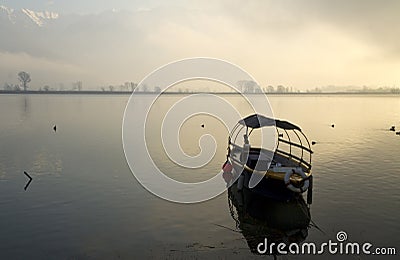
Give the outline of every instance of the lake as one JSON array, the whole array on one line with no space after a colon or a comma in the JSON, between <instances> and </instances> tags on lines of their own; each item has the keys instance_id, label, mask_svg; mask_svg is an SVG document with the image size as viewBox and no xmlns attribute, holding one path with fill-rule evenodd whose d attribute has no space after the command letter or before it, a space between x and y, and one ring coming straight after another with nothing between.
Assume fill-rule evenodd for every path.
<instances>
[{"instance_id":1,"label":"lake","mask_svg":"<svg viewBox=\"0 0 400 260\"><path fill-rule=\"evenodd\" d=\"M194 204L178 204L161 199L144 189L133 176L125 159L121 136L123 114L129 95L20 95L0 95L0 259L112 259L171 258L175 259L198 258L274 258L254 254L249 246L248 232L243 225L238 225L235 211L226 192L208 201ZM320 243L335 240L337 232L346 231L349 241L369 242L378 247L396 247L399 251L400 239L400 159L400 137L388 129L395 124L400 131L400 97L392 95L270 95L269 100L276 117L288 120L300 126L309 138L314 141L312 163L314 178L313 201L310 211L312 221L307 229L302 241ZM218 174L225 159L227 132L215 118L200 116L184 123L179 137L187 154L198 154L198 140L205 132L213 135L217 143L216 154L208 165L200 169L188 170L170 162L161 148L159 135L160 119L168 106L184 95L167 95L157 102L149 117L149 144L149 150L156 164L172 178L189 182L202 181ZM246 112L240 97L226 94L227 99ZM293 255L281 257L292 259L317 259L318 256ZM23 171L29 172L33 179L25 192L24 187L28 180ZM143 99L154 98L150 95L143 95ZM53 125L57 125L57 132L53 131ZM347 256L352 260L358 256Z\"/></svg>"}]
</instances>

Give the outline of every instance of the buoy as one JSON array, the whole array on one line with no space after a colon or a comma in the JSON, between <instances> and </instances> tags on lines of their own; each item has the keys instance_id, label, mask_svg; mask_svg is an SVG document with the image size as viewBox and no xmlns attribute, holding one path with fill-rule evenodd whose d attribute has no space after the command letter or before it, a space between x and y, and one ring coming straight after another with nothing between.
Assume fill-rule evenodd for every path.
<instances>
[{"instance_id":1,"label":"buoy","mask_svg":"<svg viewBox=\"0 0 400 260\"><path fill-rule=\"evenodd\" d=\"M310 144L314 145L318 142L315 141L311 141L313 142Z\"/></svg>"},{"instance_id":2,"label":"buoy","mask_svg":"<svg viewBox=\"0 0 400 260\"><path fill-rule=\"evenodd\" d=\"M333 128L336 126L333 124L330 126Z\"/></svg>"},{"instance_id":3,"label":"buoy","mask_svg":"<svg viewBox=\"0 0 400 260\"><path fill-rule=\"evenodd\" d=\"M58 131L57 130L57 126L55 124L53 127L54 132Z\"/></svg>"},{"instance_id":4,"label":"buoy","mask_svg":"<svg viewBox=\"0 0 400 260\"><path fill-rule=\"evenodd\" d=\"M284 177L284 181L287 188L292 191L298 193L302 193L308 189L310 184L309 178L307 176L300 168L295 170L296 169L289 170L287 171ZM302 186L298 188L298 187L293 186L290 181L290 177L294 174L297 174L301 176L304 182L303 182Z\"/></svg>"},{"instance_id":5,"label":"buoy","mask_svg":"<svg viewBox=\"0 0 400 260\"><path fill-rule=\"evenodd\" d=\"M200 126L203 128L206 126L203 124Z\"/></svg>"},{"instance_id":6,"label":"buoy","mask_svg":"<svg viewBox=\"0 0 400 260\"><path fill-rule=\"evenodd\" d=\"M223 166L222 169L224 173L231 173L232 169L233 168L231 163L228 161L226 161Z\"/></svg>"},{"instance_id":7,"label":"buoy","mask_svg":"<svg viewBox=\"0 0 400 260\"><path fill-rule=\"evenodd\" d=\"M390 129L390 131L395 131L395 126L392 126Z\"/></svg>"}]
</instances>

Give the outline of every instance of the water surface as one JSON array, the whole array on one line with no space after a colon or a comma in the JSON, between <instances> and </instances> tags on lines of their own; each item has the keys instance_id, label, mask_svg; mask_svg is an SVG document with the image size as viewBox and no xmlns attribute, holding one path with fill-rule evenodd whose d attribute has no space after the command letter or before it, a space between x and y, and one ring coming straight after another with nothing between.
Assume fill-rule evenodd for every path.
<instances>
[{"instance_id":1,"label":"water surface","mask_svg":"<svg viewBox=\"0 0 400 260\"><path fill-rule=\"evenodd\" d=\"M36 259L137 258L142 257L165 258L259 258L249 248L246 238L231 216L227 192L209 201L191 205L185 205L168 202L149 193L133 177L125 160L121 137L122 118L128 96L86 95L0 95L0 259ZM397 186L400 181L400 137L389 131L390 126L395 125L400 129L400 100L399 96L325 95L303 96L275 95L269 98L276 117L288 120L300 126L310 139L318 143L313 147L314 199L310 212L313 221L323 232L314 227L309 228L305 241L324 242L334 238L339 230L345 230L352 241L368 241L378 246L400 247L400 191ZM227 134L214 119L198 117L183 127L181 138L183 147L190 154L196 154L198 137L206 131L214 135L218 142L217 154L210 164L200 170L189 171L169 162L160 148L159 140L154 138L150 145L153 157L169 176L182 181L201 181L218 173L225 158ZM158 103L159 111L181 97L170 95ZM34 179L26 191L23 189L27 180L22 171L28 171ZM241 107L241 98L229 94L226 98ZM311 256L289 256L295 259L307 259ZM201 128L199 122L205 122L206 128ZM160 123L154 119L152 127ZM52 129L56 123L57 133Z\"/></svg>"}]
</instances>

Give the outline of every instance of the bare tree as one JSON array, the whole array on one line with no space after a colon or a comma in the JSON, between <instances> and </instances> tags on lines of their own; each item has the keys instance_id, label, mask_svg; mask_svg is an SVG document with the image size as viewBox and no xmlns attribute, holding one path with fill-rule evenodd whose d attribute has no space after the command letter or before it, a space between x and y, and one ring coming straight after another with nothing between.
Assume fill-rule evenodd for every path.
<instances>
[{"instance_id":1,"label":"bare tree","mask_svg":"<svg viewBox=\"0 0 400 260\"><path fill-rule=\"evenodd\" d=\"M78 82L73 82L72 85L72 90L76 91L74 90L82 91L82 87L83 89L82 84L83 86L82 81L76 81Z\"/></svg>"},{"instance_id":2,"label":"bare tree","mask_svg":"<svg viewBox=\"0 0 400 260\"><path fill-rule=\"evenodd\" d=\"M21 91L20 86L17 84L16 84L13 86L13 90L16 91Z\"/></svg>"},{"instance_id":3,"label":"bare tree","mask_svg":"<svg viewBox=\"0 0 400 260\"><path fill-rule=\"evenodd\" d=\"M135 82L130 82L131 90L132 91L134 91L136 88L138 84L134 83Z\"/></svg>"},{"instance_id":4,"label":"bare tree","mask_svg":"<svg viewBox=\"0 0 400 260\"><path fill-rule=\"evenodd\" d=\"M157 93L161 93L161 88L157 86L154 87L154 92Z\"/></svg>"},{"instance_id":5,"label":"bare tree","mask_svg":"<svg viewBox=\"0 0 400 260\"><path fill-rule=\"evenodd\" d=\"M275 91L275 90L273 86L269 85L267 88L267 92L270 93L276 92Z\"/></svg>"},{"instance_id":6,"label":"bare tree","mask_svg":"<svg viewBox=\"0 0 400 260\"><path fill-rule=\"evenodd\" d=\"M285 93L286 92L286 88L282 85L278 85L276 88L276 92L281 93Z\"/></svg>"},{"instance_id":7,"label":"bare tree","mask_svg":"<svg viewBox=\"0 0 400 260\"><path fill-rule=\"evenodd\" d=\"M31 78L29 74L26 72L22 71L18 73L18 76L19 82L20 80L24 89L24 91L26 91L28 87L27 85L30 81L31 83Z\"/></svg>"},{"instance_id":8,"label":"bare tree","mask_svg":"<svg viewBox=\"0 0 400 260\"><path fill-rule=\"evenodd\" d=\"M124 83L125 91L129 91L130 87L130 82L126 82Z\"/></svg>"},{"instance_id":9,"label":"bare tree","mask_svg":"<svg viewBox=\"0 0 400 260\"><path fill-rule=\"evenodd\" d=\"M257 83L253 81L249 80L241 80L237 82L237 84L240 89L243 93L255 93L256 91L259 87Z\"/></svg>"},{"instance_id":10,"label":"bare tree","mask_svg":"<svg viewBox=\"0 0 400 260\"><path fill-rule=\"evenodd\" d=\"M4 90L9 91L13 89L13 88L12 84L5 83L4 86Z\"/></svg>"},{"instance_id":11,"label":"bare tree","mask_svg":"<svg viewBox=\"0 0 400 260\"><path fill-rule=\"evenodd\" d=\"M78 91L82 91L82 85L83 87L82 81L80 81L76 82L76 83Z\"/></svg>"}]
</instances>

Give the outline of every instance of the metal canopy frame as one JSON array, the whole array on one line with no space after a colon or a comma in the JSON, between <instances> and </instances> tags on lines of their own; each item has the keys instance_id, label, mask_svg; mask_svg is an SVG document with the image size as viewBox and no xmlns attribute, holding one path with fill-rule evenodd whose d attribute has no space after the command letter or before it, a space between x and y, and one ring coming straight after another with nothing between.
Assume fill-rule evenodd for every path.
<instances>
[{"instance_id":1,"label":"metal canopy frame","mask_svg":"<svg viewBox=\"0 0 400 260\"><path fill-rule=\"evenodd\" d=\"M246 127L246 136L249 137L252 133L254 129L259 129L265 127L275 127L277 132L278 138L277 144L275 149L275 153L279 153L281 155L298 162L299 166L303 166L309 173L311 169L311 163L313 151L311 149L310 142L306 136L299 127L289 122L275 119L268 118L261 115L253 114L239 121L234 127L231 132L229 136L228 145L229 154L231 150L231 144L233 148L234 147L239 148L242 146L237 145L236 142L240 132ZM295 147L301 149L301 155L297 155L293 153L292 147ZM288 151L279 148L281 143L287 144L289 147ZM293 132L297 140L290 139L289 131ZM278 131L283 130L287 138L286 140L283 136L285 136ZM309 159L305 159L305 155L308 155ZM302 140L302 136L305 141L305 144Z\"/></svg>"}]
</instances>

